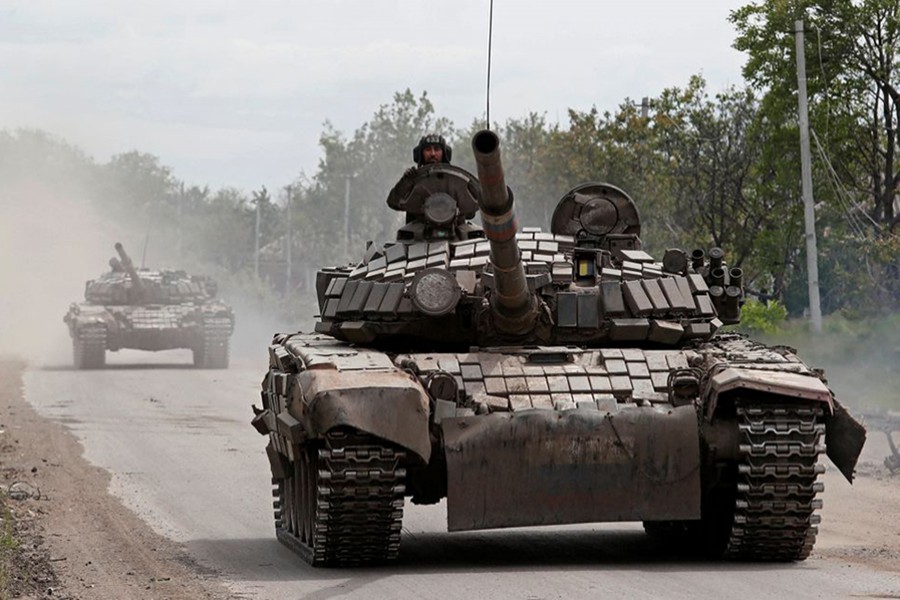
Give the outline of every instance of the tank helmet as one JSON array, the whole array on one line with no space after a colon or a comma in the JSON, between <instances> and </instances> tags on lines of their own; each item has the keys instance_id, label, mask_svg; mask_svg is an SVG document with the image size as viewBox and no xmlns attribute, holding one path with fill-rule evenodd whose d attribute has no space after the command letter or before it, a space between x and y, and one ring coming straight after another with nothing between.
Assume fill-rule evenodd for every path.
<instances>
[{"instance_id":1,"label":"tank helmet","mask_svg":"<svg viewBox=\"0 0 900 600\"><path fill-rule=\"evenodd\" d=\"M417 145L413 150L413 159L416 164L420 166L423 164L423 149L427 146L437 146L441 147L443 154L442 162L447 163L451 163L452 149L446 142L443 136L435 133L430 133L421 137Z\"/></svg>"}]
</instances>

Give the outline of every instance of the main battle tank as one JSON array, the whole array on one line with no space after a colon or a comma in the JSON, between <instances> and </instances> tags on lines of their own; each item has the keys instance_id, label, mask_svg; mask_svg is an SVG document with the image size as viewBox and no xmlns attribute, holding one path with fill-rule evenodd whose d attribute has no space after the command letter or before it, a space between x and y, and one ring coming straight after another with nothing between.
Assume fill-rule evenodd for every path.
<instances>
[{"instance_id":1,"label":"main battle tank","mask_svg":"<svg viewBox=\"0 0 900 600\"><path fill-rule=\"evenodd\" d=\"M229 341L234 325L234 316L231 307L215 298L217 287L214 281L204 276L188 275L185 271L137 269L121 244L116 242L115 247L119 257L110 259L111 271L86 283L84 303L72 303L63 320L68 324L73 343L74 364L77 369L104 368L107 350L116 351L123 348L155 351L182 348L191 348L194 365L201 368L227 368L229 360Z\"/></svg>"},{"instance_id":2,"label":"main battle tank","mask_svg":"<svg viewBox=\"0 0 900 600\"><path fill-rule=\"evenodd\" d=\"M313 333L275 334L253 424L268 439L267 454L273 475L276 536L314 566L341 566L390 561L398 557L404 500L427 504L446 498L449 531L607 521L642 521L648 533L695 545L715 557L792 562L806 558L814 544L819 516L823 451L850 481L866 432L835 399L820 371L808 367L787 347L768 347L719 328L739 320L742 286L740 269L728 267L722 250L668 251L659 263L641 249L639 210L624 191L603 183L585 183L565 194L553 214L550 232L516 228L512 194L504 182L497 136L486 130L472 140L479 178L448 164L421 167L402 198L389 197L390 206L408 215L394 242L368 247L358 265L321 270L316 281L321 317ZM469 222L480 209L483 228Z\"/></svg>"}]
</instances>

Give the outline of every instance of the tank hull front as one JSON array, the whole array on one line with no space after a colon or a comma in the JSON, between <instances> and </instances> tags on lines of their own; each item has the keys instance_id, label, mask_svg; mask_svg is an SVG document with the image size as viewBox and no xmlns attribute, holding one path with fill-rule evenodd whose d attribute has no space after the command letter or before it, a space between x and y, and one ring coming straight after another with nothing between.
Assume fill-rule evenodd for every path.
<instances>
[{"instance_id":1,"label":"tank hull front","mask_svg":"<svg viewBox=\"0 0 900 600\"><path fill-rule=\"evenodd\" d=\"M665 409L635 408L609 413L596 410L533 410L511 413L446 419L442 423L447 471L448 527L450 531L491 528L610 521L678 520L700 519L701 500L699 439L696 413L692 406Z\"/></svg>"},{"instance_id":2,"label":"tank hull front","mask_svg":"<svg viewBox=\"0 0 900 600\"><path fill-rule=\"evenodd\" d=\"M234 315L223 305L214 303L203 305L185 304L130 306L124 305L105 306L88 304L72 305L63 320L68 324L74 347L74 360L77 367L100 368L105 363L104 352L125 349L156 351L179 349L189 349L193 352L195 366L207 368L223 368L228 366L229 340L234 328Z\"/></svg>"},{"instance_id":3,"label":"tank hull front","mask_svg":"<svg viewBox=\"0 0 900 600\"><path fill-rule=\"evenodd\" d=\"M112 333L107 337L109 350L132 349L151 351L158 351L174 349L194 349L202 340L202 331L198 328L180 328L174 329L124 330Z\"/></svg>"}]
</instances>

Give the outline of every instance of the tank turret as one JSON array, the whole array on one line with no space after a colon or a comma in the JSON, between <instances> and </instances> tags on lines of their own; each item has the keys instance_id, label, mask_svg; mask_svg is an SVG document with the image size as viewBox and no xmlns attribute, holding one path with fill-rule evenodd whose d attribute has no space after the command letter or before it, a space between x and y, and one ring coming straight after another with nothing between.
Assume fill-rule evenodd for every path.
<instances>
[{"instance_id":1,"label":"tank turret","mask_svg":"<svg viewBox=\"0 0 900 600\"><path fill-rule=\"evenodd\" d=\"M370 244L357 266L320 270L317 286L321 319L315 331L356 343L425 348L434 343L459 347L504 345L514 343L557 345L574 344L595 347L626 342L675 347L692 340L709 338L724 324L738 323L743 295L741 269L729 269L721 248L691 253L671 248L660 262L642 250L639 213L636 204L621 188L595 181L574 187L559 200L548 233L532 227L520 231L515 217L513 192L506 185L498 136L490 131L481 131L471 140L478 177L452 165L429 165L405 174L388 198L389 207L407 214L394 242ZM480 211L482 226L469 221Z\"/></svg>"}]
</instances>

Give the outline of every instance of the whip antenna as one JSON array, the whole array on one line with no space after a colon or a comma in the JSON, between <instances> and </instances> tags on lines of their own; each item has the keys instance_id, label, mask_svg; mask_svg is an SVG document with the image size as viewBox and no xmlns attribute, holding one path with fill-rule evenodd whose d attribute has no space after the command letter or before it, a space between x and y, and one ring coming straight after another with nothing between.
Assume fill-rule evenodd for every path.
<instances>
[{"instance_id":1,"label":"whip antenna","mask_svg":"<svg viewBox=\"0 0 900 600\"><path fill-rule=\"evenodd\" d=\"M492 29L493 0L490 0L489 19L488 51L487 56L487 73L486 96L486 129L491 130L490 113L490 92L491 70Z\"/></svg>"},{"instance_id":2,"label":"whip antenna","mask_svg":"<svg viewBox=\"0 0 900 600\"><path fill-rule=\"evenodd\" d=\"M141 269L145 268L145 262L150 233L148 229L145 237L142 254L141 265Z\"/></svg>"}]
</instances>

